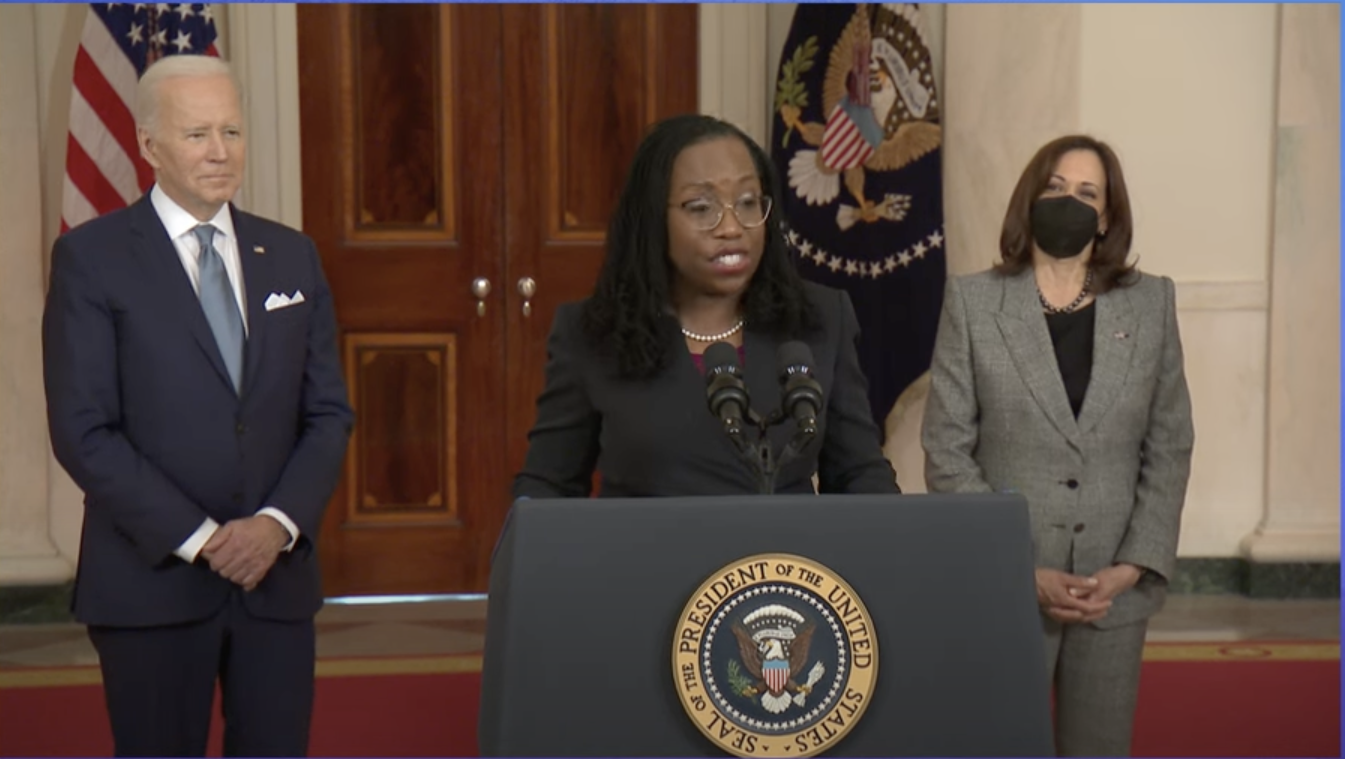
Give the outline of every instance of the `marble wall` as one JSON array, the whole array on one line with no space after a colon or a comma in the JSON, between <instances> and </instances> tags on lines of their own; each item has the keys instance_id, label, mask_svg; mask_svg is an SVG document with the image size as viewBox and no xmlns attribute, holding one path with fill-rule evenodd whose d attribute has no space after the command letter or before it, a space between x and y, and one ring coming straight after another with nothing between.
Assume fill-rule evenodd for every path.
<instances>
[{"instance_id":1,"label":"marble wall","mask_svg":"<svg viewBox=\"0 0 1345 759\"><path fill-rule=\"evenodd\" d=\"M38 97L37 58L33 35L35 12L31 5L0 5L0 177L0 230L0 349L0 585L44 583L69 577L73 564L61 556L51 538L47 476L49 450L42 387L40 328L44 294L43 229L36 221L41 218L40 173L39 146L41 142Z\"/></svg>"},{"instance_id":2,"label":"marble wall","mask_svg":"<svg viewBox=\"0 0 1345 759\"><path fill-rule=\"evenodd\" d=\"M982 270L993 262L1004 205L1023 165L1040 144L1064 132L1088 131L1114 144L1126 168L1137 212L1136 251L1145 270L1176 279L1188 374L1196 409L1197 445L1180 552L1183 557L1239 557L1278 562L1336 560L1339 554L1339 97L1339 7L1334 5L1024 4L923 5L944 112L945 198L949 268L954 274ZM49 455L42 409L38 335L47 257L58 224L71 65L87 6L75 4L0 4L0 229L0 503L0 585L55 582L71 577L82 510L81 495ZM296 226L301 219L294 5L239 4L220 14L223 48L237 61L248 94L251 166L242 201L251 210ZM702 4L700 109L730 119L764 142L770 125L770 98L793 4ZM919 426L925 387L919 382L893 409L888 450L908 491L923 491Z\"/></svg>"},{"instance_id":3,"label":"marble wall","mask_svg":"<svg viewBox=\"0 0 1345 759\"><path fill-rule=\"evenodd\" d=\"M1340 135L1340 5L1292 4L1281 7L1277 115L1275 133L1274 213L1270 279L1266 501L1264 519L1242 547L1253 560L1270 562L1338 560L1340 545L1340 256Z\"/></svg>"},{"instance_id":4,"label":"marble wall","mask_svg":"<svg viewBox=\"0 0 1345 759\"><path fill-rule=\"evenodd\" d=\"M1201 4L953 4L935 7L942 34L940 86L944 97L944 188L950 273L984 270L995 260L999 229L1009 194L1023 166L1041 144L1064 133L1084 131L1112 143L1124 165L1138 224L1134 251L1143 270L1174 278L1198 435L1179 552L1184 557L1253 557L1260 561L1334 561L1339 555L1339 9L1331 5ZM923 486L918 435L925 388L917 382L890 416L888 453L909 490ZM771 61L777 61L792 8L771 5Z\"/></svg>"}]
</instances>

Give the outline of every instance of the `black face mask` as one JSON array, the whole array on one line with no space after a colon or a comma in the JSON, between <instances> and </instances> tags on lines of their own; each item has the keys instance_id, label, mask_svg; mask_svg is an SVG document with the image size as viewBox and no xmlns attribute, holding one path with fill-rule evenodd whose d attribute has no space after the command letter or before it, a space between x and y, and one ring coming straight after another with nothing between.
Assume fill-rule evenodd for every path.
<instances>
[{"instance_id":1,"label":"black face mask","mask_svg":"<svg viewBox=\"0 0 1345 759\"><path fill-rule=\"evenodd\" d=\"M1099 217L1095 208L1072 196L1068 195L1039 199L1032 205L1030 219L1033 238L1044 253L1058 259L1065 259L1079 255L1098 232Z\"/></svg>"}]
</instances>

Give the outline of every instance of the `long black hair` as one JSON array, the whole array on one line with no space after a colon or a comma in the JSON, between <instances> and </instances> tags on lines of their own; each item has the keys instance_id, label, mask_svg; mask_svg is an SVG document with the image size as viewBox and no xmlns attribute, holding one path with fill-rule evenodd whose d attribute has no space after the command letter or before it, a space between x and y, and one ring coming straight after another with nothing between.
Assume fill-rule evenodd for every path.
<instances>
[{"instance_id":1,"label":"long black hair","mask_svg":"<svg viewBox=\"0 0 1345 759\"><path fill-rule=\"evenodd\" d=\"M776 201L772 217L764 226L766 237L763 255L742 299L744 318L751 329L786 338L817 329L820 322L812 304L806 299L803 281L789 255L778 218L780 189L774 166L764 151L736 126L713 117L695 114L672 117L655 125L639 146L609 225L604 263L594 290L583 309L583 328L593 348L616 359L619 376L632 379L651 377L666 365L671 347L676 346L677 324L669 309L674 273L669 255L668 206L674 161L687 147L714 139L730 137L740 140L751 154L763 191Z\"/></svg>"}]
</instances>

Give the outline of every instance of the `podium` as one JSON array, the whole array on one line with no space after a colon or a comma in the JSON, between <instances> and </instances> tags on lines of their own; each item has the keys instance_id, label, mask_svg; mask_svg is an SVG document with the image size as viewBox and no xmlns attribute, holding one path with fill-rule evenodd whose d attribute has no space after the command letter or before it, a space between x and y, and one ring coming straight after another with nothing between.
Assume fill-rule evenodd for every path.
<instances>
[{"instance_id":1,"label":"podium","mask_svg":"<svg viewBox=\"0 0 1345 759\"><path fill-rule=\"evenodd\" d=\"M879 661L866 708L847 734L825 749L821 756L1053 756L1043 636L1036 600L1027 505L1020 495L878 496L807 495L680 498L524 500L513 506L497 548L490 581L479 737L482 756L728 756L693 722L674 678L674 640L692 597L720 568L759 554L790 554L822 564L847 582L869 612Z\"/></svg>"}]
</instances>

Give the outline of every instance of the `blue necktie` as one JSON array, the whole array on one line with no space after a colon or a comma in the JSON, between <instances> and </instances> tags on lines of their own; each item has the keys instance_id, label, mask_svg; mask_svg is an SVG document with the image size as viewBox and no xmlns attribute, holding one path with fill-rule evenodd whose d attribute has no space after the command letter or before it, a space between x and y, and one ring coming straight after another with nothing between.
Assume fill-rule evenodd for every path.
<instances>
[{"instance_id":1,"label":"blue necktie","mask_svg":"<svg viewBox=\"0 0 1345 759\"><path fill-rule=\"evenodd\" d=\"M202 308L216 340L235 390L241 392L241 379L245 338L244 327L235 296L221 257L212 244L215 228L211 225L199 225L192 230L199 243L199 265L200 269L199 296Z\"/></svg>"}]
</instances>

